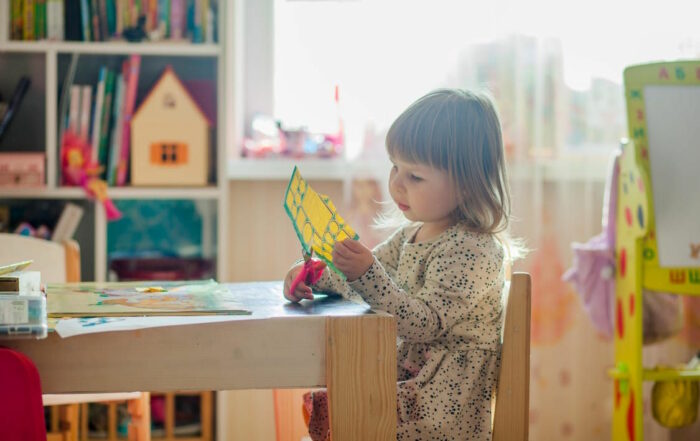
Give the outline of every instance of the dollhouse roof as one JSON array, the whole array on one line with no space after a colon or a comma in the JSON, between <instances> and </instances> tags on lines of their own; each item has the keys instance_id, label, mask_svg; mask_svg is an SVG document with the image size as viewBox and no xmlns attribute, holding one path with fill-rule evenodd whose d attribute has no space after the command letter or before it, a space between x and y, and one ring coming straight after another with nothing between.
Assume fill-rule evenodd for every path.
<instances>
[{"instance_id":1,"label":"dollhouse roof","mask_svg":"<svg viewBox=\"0 0 700 441\"><path fill-rule=\"evenodd\" d=\"M140 112L145 108L147 103L153 96L156 90L163 85L163 80L167 77L172 77L177 85L181 88L186 96L190 99L191 103L209 127L214 126L212 122L207 116L199 104L194 98L187 87L183 83L174 71L170 65L168 65L139 106L132 118L133 121L138 117Z\"/></svg>"}]
</instances>

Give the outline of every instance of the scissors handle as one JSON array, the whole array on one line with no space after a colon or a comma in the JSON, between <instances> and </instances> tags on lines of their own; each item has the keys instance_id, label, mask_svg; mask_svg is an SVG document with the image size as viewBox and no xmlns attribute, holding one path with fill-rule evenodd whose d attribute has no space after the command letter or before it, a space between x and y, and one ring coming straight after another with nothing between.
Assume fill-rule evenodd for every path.
<instances>
[{"instance_id":1,"label":"scissors handle","mask_svg":"<svg viewBox=\"0 0 700 441\"><path fill-rule=\"evenodd\" d=\"M319 260L309 258L309 259L305 261L300 273L295 277L290 286L290 294L294 293L299 283L303 282L308 285L312 285L319 280L327 264Z\"/></svg>"}]
</instances>

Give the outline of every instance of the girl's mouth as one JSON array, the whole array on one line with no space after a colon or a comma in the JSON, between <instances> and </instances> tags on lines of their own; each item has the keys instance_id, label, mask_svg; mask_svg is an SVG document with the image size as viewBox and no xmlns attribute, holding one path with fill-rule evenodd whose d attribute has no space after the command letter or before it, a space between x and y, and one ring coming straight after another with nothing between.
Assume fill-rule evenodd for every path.
<instances>
[{"instance_id":1,"label":"girl's mouth","mask_svg":"<svg viewBox=\"0 0 700 441\"><path fill-rule=\"evenodd\" d=\"M406 205L399 203L397 203L398 207L401 211L405 211L409 209L410 207Z\"/></svg>"}]
</instances>

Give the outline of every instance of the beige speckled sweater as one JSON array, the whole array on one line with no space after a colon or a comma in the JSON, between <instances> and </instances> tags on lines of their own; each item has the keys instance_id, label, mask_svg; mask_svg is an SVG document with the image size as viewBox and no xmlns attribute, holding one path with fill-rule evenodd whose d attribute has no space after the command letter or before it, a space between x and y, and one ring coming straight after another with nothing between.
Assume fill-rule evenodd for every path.
<instances>
[{"instance_id":1,"label":"beige speckled sweater","mask_svg":"<svg viewBox=\"0 0 700 441\"><path fill-rule=\"evenodd\" d=\"M504 285L503 248L492 235L469 232L459 223L431 240L413 244L413 239L420 226L412 225L399 229L388 239L373 250L375 261L366 273L356 280L349 283L332 271L327 271L315 286L316 290L334 292L350 298L358 295L374 308L384 310L396 317L400 341L398 345L398 440L487 440L491 438L491 399L498 377L502 320L502 294Z\"/></svg>"}]
</instances>

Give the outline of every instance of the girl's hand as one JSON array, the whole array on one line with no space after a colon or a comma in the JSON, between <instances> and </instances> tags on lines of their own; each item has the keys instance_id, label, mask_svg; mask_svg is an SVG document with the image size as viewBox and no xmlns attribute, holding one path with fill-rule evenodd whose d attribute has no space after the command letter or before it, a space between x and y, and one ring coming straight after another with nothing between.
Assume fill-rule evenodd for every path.
<instances>
[{"instance_id":1,"label":"girl's hand","mask_svg":"<svg viewBox=\"0 0 700 441\"><path fill-rule=\"evenodd\" d=\"M344 273L348 281L356 280L366 272L374 262L374 257L370 249L367 248L358 241L350 239L346 239L341 242L336 242L332 253L333 263L340 271Z\"/></svg>"},{"instance_id":2,"label":"girl's hand","mask_svg":"<svg viewBox=\"0 0 700 441\"><path fill-rule=\"evenodd\" d=\"M303 281L298 284L295 289L296 292L290 293L290 287L293 281L301 271L305 263L300 263L290 268L284 280L284 285L283 294L286 299L292 302L298 302L303 299L313 300L312 289Z\"/></svg>"}]
</instances>

